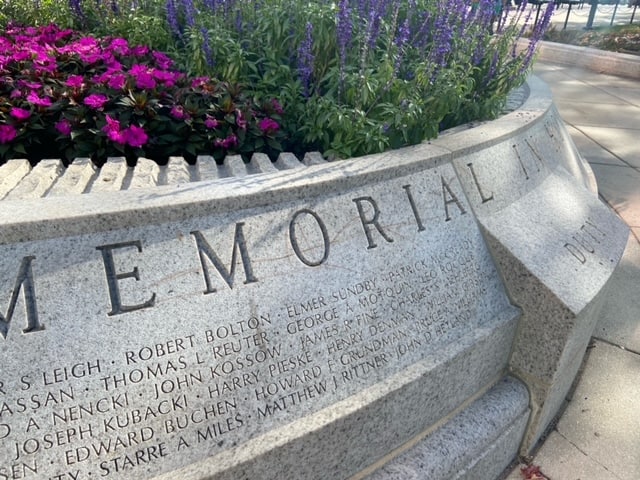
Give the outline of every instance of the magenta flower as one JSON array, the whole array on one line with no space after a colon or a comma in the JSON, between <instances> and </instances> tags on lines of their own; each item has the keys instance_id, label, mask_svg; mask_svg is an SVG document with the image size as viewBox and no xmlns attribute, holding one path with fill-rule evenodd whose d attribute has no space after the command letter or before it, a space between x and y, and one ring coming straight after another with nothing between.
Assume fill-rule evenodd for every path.
<instances>
[{"instance_id":1,"label":"magenta flower","mask_svg":"<svg viewBox=\"0 0 640 480\"><path fill-rule=\"evenodd\" d=\"M113 74L115 75L110 75L107 83L109 87L113 89L120 90L125 86L126 82L126 76L122 74Z\"/></svg>"},{"instance_id":2,"label":"magenta flower","mask_svg":"<svg viewBox=\"0 0 640 480\"><path fill-rule=\"evenodd\" d=\"M108 97L102 94L92 94L83 99L83 103L93 109L100 109L109 101Z\"/></svg>"},{"instance_id":3,"label":"magenta flower","mask_svg":"<svg viewBox=\"0 0 640 480\"><path fill-rule=\"evenodd\" d=\"M113 57L109 57L104 59L103 60L108 69L109 72L121 72L123 71L123 67L121 63Z\"/></svg>"},{"instance_id":4,"label":"magenta flower","mask_svg":"<svg viewBox=\"0 0 640 480\"><path fill-rule=\"evenodd\" d=\"M120 124L118 120L113 119L110 115L106 115L105 118L107 123L103 129L101 130L106 131L107 129L112 130L120 130Z\"/></svg>"},{"instance_id":5,"label":"magenta flower","mask_svg":"<svg viewBox=\"0 0 640 480\"><path fill-rule=\"evenodd\" d=\"M21 62L27 60L31 58L31 52L30 52L26 50L22 50L17 52L13 54L12 59L13 61L17 62Z\"/></svg>"},{"instance_id":6,"label":"magenta flower","mask_svg":"<svg viewBox=\"0 0 640 480\"><path fill-rule=\"evenodd\" d=\"M108 115L106 115L106 120L107 124L101 130L106 133L108 139L115 143L123 145L126 143L126 139L124 133L121 131L120 122L114 119Z\"/></svg>"},{"instance_id":7,"label":"magenta flower","mask_svg":"<svg viewBox=\"0 0 640 480\"><path fill-rule=\"evenodd\" d=\"M0 144L5 144L11 142L17 135L17 131L13 126L9 125L0 125Z\"/></svg>"},{"instance_id":8,"label":"magenta flower","mask_svg":"<svg viewBox=\"0 0 640 480\"><path fill-rule=\"evenodd\" d=\"M40 83L27 81L28 80L24 80L20 79L22 80L18 80L18 86L24 88L26 88L32 90L36 90L44 86Z\"/></svg>"},{"instance_id":9,"label":"magenta flower","mask_svg":"<svg viewBox=\"0 0 640 480\"><path fill-rule=\"evenodd\" d=\"M91 65L97 63L103 59L102 55L98 53L86 53L80 55L81 60L85 63L89 65Z\"/></svg>"},{"instance_id":10,"label":"magenta flower","mask_svg":"<svg viewBox=\"0 0 640 480\"><path fill-rule=\"evenodd\" d=\"M143 45L140 45L133 47L130 49L130 53L134 56L142 56L146 55L149 51L149 47Z\"/></svg>"},{"instance_id":11,"label":"magenta flower","mask_svg":"<svg viewBox=\"0 0 640 480\"><path fill-rule=\"evenodd\" d=\"M165 54L161 52L155 51L153 51L152 54L158 66L163 69L167 69L171 67L173 63L173 61Z\"/></svg>"},{"instance_id":12,"label":"magenta flower","mask_svg":"<svg viewBox=\"0 0 640 480\"><path fill-rule=\"evenodd\" d=\"M68 120L64 119L58 121L55 125L56 130L61 134L66 136L70 135L72 129L72 125L71 124Z\"/></svg>"},{"instance_id":13,"label":"magenta flower","mask_svg":"<svg viewBox=\"0 0 640 480\"><path fill-rule=\"evenodd\" d=\"M238 141L237 136L233 134L222 140L219 139L214 142L215 147L221 147L225 149L228 149L234 146L238 146Z\"/></svg>"},{"instance_id":14,"label":"magenta flower","mask_svg":"<svg viewBox=\"0 0 640 480\"><path fill-rule=\"evenodd\" d=\"M106 131L108 139L115 143L123 145L126 143L126 138L123 131L110 129Z\"/></svg>"},{"instance_id":15,"label":"magenta flower","mask_svg":"<svg viewBox=\"0 0 640 480\"><path fill-rule=\"evenodd\" d=\"M150 69L146 66L141 64L135 64L130 67L129 72L131 75L135 77L142 73L148 72L149 70Z\"/></svg>"},{"instance_id":16,"label":"magenta flower","mask_svg":"<svg viewBox=\"0 0 640 480\"><path fill-rule=\"evenodd\" d=\"M272 99L271 104L274 111L279 115L285 114L284 113L284 111L281 105L277 99Z\"/></svg>"},{"instance_id":17,"label":"magenta flower","mask_svg":"<svg viewBox=\"0 0 640 480\"><path fill-rule=\"evenodd\" d=\"M10 114L12 117L19 121L23 121L28 119L31 115L31 111L17 107L12 107Z\"/></svg>"},{"instance_id":18,"label":"magenta flower","mask_svg":"<svg viewBox=\"0 0 640 480\"><path fill-rule=\"evenodd\" d=\"M280 125L274 120L270 118L265 118L260 121L258 126L263 133L268 135L274 133L279 129Z\"/></svg>"},{"instance_id":19,"label":"magenta flower","mask_svg":"<svg viewBox=\"0 0 640 480\"><path fill-rule=\"evenodd\" d=\"M148 72L141 72L136 75L136 86L141 89L154 89L157 85L155 80L152 74Z\"/></svg>"},{"instance_id":20,"label":"magenta flower","mask_svg":"<svg viewBox=\"0 0 640 480\"><path fill-rule=\"evenodd\" d=\"M78 49L78 51L89 51L98 48L98 43L96 39L92 37L83 37L76 42L76 45Z\"/></svg>"},{"instance_id":21,"label":"magenta flower","mask_svg":"<svg viewBox=\"0 0 640 480\"><path fill-rule=\"evenodd\" d=\"M162 70L155 69L153 72L153 77L160 82L164 83L166 87L171 87L175 85L176 81L180 79L181 75L179 72L174 72Z\"/></svg>"},{"instance_id":22,"label":"magenta flower","mask_svg":"<svg viewBox=\"0 0 640 480\"><path fill-rule=\"evenodd\" d=\"M196 88L201 87L205 85L210 81L210 77L197 77L191 81L191 86L192 88Z\"/></svg>"},{"instance_id":23,"label":"magenta flower","mask_svg":"<svg viewBox=\"0 0 640 480\"><path fill-rule=\"evenodd\" d=\"M142 127L132 125L123 131L124 136L127 144L133 147L139 148L146 144L148 140L148 136Z\"/></svg>"},{"instance_id":24,"label":"magenta flower","mask_svg":"<svg viewBox=\"0 0 640 480\"><path fill-rule=\"evenodd\" d=\"M73 88L81 88L83 85L84 79L82 76L78 75L70 75L65 83L66 86Z\"/></svg>"},{"instance_id":25,"label":"magenta flower","mask_svg":"<svg viewBox=\"0 0 640 480\"><path fill-rule=\"evenodd\" d=\"M129 46L127 40L120 38L114 38L111 42L108 48L114 52L120 55L129 55Z\"/></svg>"},{"instance_id":26,"label":"magenta flower","mask_svg":"<svg viewBox=\"0 0 640 480\"><path fill-rule=\"evenodd\" d=\"M207 116L207 117L204 123L207 128L209 129L213 129L219 126L219 124L218 120L212 117Z\"/></svg>"},{"instance_id":27,"label":"magenta flower","mask_svg":"<svg viewBox=\"0 0 640 480\"><path fill-rule=\"evenodd\" d=\"M182 106L178 105L174 105L171 109L170 114L172 117L178 120L184 120L188 118L189 116Z\"/></svg>"},{"instance_id":28,"label":"magenta flower","mask_svg":"<svg viewBox=\"0 0 640 480\"><path fill-rule=\"evenodd\" d=\"M32 104L36 106L44 107L48 107L52 105L52 100L47 97L41 98L36 92L32 91L27 95L27 101Z\"/></svg>"}]
</instances>

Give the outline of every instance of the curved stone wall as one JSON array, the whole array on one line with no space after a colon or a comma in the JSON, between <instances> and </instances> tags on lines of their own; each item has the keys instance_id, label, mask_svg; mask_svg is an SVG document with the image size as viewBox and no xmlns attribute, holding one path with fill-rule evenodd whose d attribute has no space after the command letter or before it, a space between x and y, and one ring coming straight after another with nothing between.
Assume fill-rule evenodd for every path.
<instances>
[{"instance_id":1,"label":"curved stone wall","mask_svg":"<svg viewBox=\"0 0 640 480\"><path fill-rule=\"evenodd\" d=\"M593 176L568 137L545 85L532 77L522 106L497 120L448 132L434 142L332 164L311 153L301 162L286 153L273 164L259 154L247 165L230 156L222 167L203 157L194 168L175 158L163 169L143 160L132 170L116 159L98 171L82 160L63 170L58 161L44 161L32 170L22 161L11 161L0 168L0 259L0 365L0 477L145 479L332 478L406 478L409 473L432 479L497 477L519 450L528 453L556 413L579 367L609 278L623 252L628 229L596 197Z\"/></svg>"}]
</instances>

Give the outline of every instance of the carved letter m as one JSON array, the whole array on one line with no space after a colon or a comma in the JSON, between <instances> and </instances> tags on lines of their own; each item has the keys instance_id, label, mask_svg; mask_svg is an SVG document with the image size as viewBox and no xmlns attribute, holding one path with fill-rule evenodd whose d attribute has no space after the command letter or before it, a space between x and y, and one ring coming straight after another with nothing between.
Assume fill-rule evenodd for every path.
<instances>
[{"instance_id":1,"label":"carved letter m","mask_svg":"<svg viewBox=\"0 0 640 480\"><path fill-rule=\"evenodd\" d=\"M6 338L21 288L23 289L26 310L27 326L22 333L28 333L36 331L44 330L44 326L39 323L38 316L31 263L36 258L33 256L27 256L22 259L20 268L12 294L6 316L3 316L0 312L0 334L5 340Z\"/></svg>"},{"instance_id":2,"label":"carved letter m","mask_svg":"<svg viewBox=\"0 0 640 480\"><path fill-rule=\"evenodd\" d=\"M245 274L245 280L244 284L254 283L259 280L254 276L244 237L242 228L244 223L240 222L236 224L230 269L226 268L223 263L213 249L207 242L201 232L197 231L189 232L194 236L202 267L206 286L205 294L216 292L216 289L212 287L207 265L206 258L210 261L229 287L233 289L233 282L237 260L238 253L240 255Z\"/></svg>"}]
</instances>

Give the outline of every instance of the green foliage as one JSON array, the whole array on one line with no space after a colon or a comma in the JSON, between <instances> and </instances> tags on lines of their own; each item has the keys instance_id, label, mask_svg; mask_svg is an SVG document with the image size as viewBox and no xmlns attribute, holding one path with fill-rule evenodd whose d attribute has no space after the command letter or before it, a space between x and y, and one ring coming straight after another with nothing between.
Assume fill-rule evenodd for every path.
<instances>
[{"instance_id":1,"label":"green foliage","mask_svg":"<svg viewBox=\"0 0 640 480\"><path fill-rule=\"evenodd\" d=\"M63 28L69 28L73 26L73 19L67 2L58 0L40 0L39 2L33 1L2 1L0 5L0 25L4 26L12 22L16 22L25 25L41 26L54 23Z\"/></svg>"},{"instance_id":2,"label":"green foliage","mask_svg":"<svg viewBox=\"0 0 640 480\"><path fill-rule=\"evenodd\" d=\"M316 149L333 158L345 158L413 144L435 137L443 129L474 120L493 118L500 113L510 89L524 81L548 14L533 35L528 49L516 53L515 44L523 32L524 1L517 10L496 19L494 0L340 0L335 2L294 0L166 0L66 1L42 0L38 2L0 2L0 25L17 22L29 25L56 23L77 28L93 35L123 37L132 45L141 44L168 53L178 68L189 76L209 76L222 85L239 85L247 102L264 105L277 98L284 112L279 118L282 139L266 139L251 127L238 133L239 152L261 149L272 152L282 148L298 153ZM146 125L161 133L161 148L176 154L183 148L188 154L207 147L204 139L186 133L194 124L167 125L160 119L145 119ZM188 96L173 99L179 102L196 102Z\"/></svg>"}]
</instances>

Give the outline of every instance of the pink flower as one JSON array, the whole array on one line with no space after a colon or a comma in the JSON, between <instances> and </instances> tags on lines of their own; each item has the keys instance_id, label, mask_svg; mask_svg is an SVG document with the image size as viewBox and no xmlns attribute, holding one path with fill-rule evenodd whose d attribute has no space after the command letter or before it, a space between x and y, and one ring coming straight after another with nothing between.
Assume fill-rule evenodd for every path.
<instances>
[{"instance_id":1,"label":"pink flower","mask_svg":"<svg viewBox=\"0 0 640 480\"><path fill-rule=\"evenodd\" d=\"M119 130L120 128L120 124L118 120L113 119L110 115L106 115L105 118L107 123L104 128L103 126L103 131L112 130Z\"/></svg>"},{"instance_id":2,"label":"pink flower","mask_svg":"<svg viewBox=\"0 0 640 480\"><path fill-rule=\"evenodd\" d=\"M98 47L98 40L92 37L81 37L76 43L76 45L79 51L86 50L90 50Z\"/></svg>"},{"instance_id":3,"label":"pink flower","mask_svg":"<svg viewBox=\"0 0 640 480\"><path fill-rule=\"evenodd\" d=\"M163 69L167 69L171 67L173 63L173 61L165 54L161 52L153 51L152 54L158 66Z\"/></svg>"},{"instance_id":4,"label":"pink flower","mask_svg":"<svg viewBox=\"0 0 640 480\"><path fill-rule=\"evenodd\" d=\"M133 64L129 69L130 76L131 75L135 77L142 73L148 72L150 70L147 66L139 64Z\"/></svg>"},{"instance_id":5,"label":"pink flower","mask_svg":"<svg viewBox=\"0 0 640 480\"><path fill-rule=\"evenodd\" d=\"M100 94L92 94L84 98L83 103L93 109L99 109L103 107L109 100L107 96Z\"/></svg>"},{"instance_id":6,"label":"pink flower","mask_svg":"<svg viewBox=\"0 0 640 480\"><path fill-rule=\"evenodd\" d=\"M19 87L23 87L32 90L36 90L42 87L43 85L39 83L35 82L31 82L26 80L18 80L18 85Z\"/></svg>"},{"instance_id":7,"label":"pink flower","mask_svg":"<svg viewBox=\"0 0 640 480\"><path fill-rule=\"evenodd\" d=\"M213 129L219 126L219 122L215 118L207 116L207 117L204 123L207 128L209 129Z\"/></svg>"},{"instance_id":8,"label":"pink flower","mask_svg":"<svg viewBox=\"0 0 640 480\"><path fill-rule=\"evenodd\" d=\"M72 125L71 124L68 120L64 119L58 121L55 125L56 130L61 134L66 136L70 135L72 129Z\"/></svg>"},{"instance_id":9,"label":"pink flower","mask_svg":"<svg viewBox=\"0 0 640 480\"><path fill-rule=\"evenodd\" d=\"M121 63L113 57L109 57L109 58L102 59L110 72L120 72L124 69Z\"/></svg>"},{"instance_id":10,"label":"pink flower","mask_svg":"<svg viewBox=\"0 0 640 480\"><path fill-rule=\"evenodd\" d=\"M12 107L10 114L12 117L19 121L23 121L28 119L31 115L31 111L29 110L24 109L16 107Z\"/></svg>"},{"instance_id":11,"label":"pink flower","mask_svg":"<svg viewBox=\"0 0 640 480\"><path fill-rule=\"evenodd\" d=\"M272 105L273 110L279 115L281 115L285 112L284 111L281 105L278 101L277 99L272 99L271 103Z\"/></svg>"},{"instance_id":12,"label":"pink flower","mask_svg":"<svg viewBox=\"0 0 640 480\"><path fill-rule=\"evenodd\" d=\"M81 60L85 63L89 65L95 64L101 60L102 60L102 55L97 53L81 53L80 56Z\"/></svg>"},{"instance_id":13,"label":"pink flower","mask_svg":"<svg viewBox=\"0 0 640 480\"><path fill-rule=\"evenodd\" d=\"M263 133L268 135L269 134L276 132L279 128L280 127L278 123L274 120L270 118L265 118L260 121L258 126Z\"/></svg>"},{"instance_id":14,"label":"pink flower","mask_svg":"<svg viewBox=\"0 0 640 480\"><path fill-rule=\"evenodd\" d=\"M142 127L132 125L123 131L124 136L127 144L131 146L136 148L141 147L146 144L148 140L148 136Z\"/></svg>"},{"instance_id":15,"label":"pink flower","mask_svg":"<svg viewBox=\"0 0 640 480\"><path fill-rule=\"evenodd\" d=\"M152 74L148 72L141 72L136 75L136 86L141 89L154 89L157 85L155 80Z\"/></svg>"},{"instance_id":16,"label":"pink flower","mask_svg":"<svg viewBox=\"0 0 640 480\"><path fill-rule=\"evenodd\" d=\"M222 140L219 139L214 142L215 147L221 147L225 149L228 149L234 146L238 146L238 140L235 134L233 134Z\"/></svg>"},{"instance_id":17,"label":"pink flower","mask_svg":"<svg viewBox=\"0 0 640 480\"><path fill-rule=\"evenodd\" d=\"M155 69L153 72L153 77L157 80L163 83L168 87L172 87L175 83L181 76L181 74L177 72L173 72L169 71Z\"/></svg>"},{"instance_id":18,"label":"pink flower","mask_svg":"<svg viewBox=\"0 0 640 480\"><path fill-rule=\"evenodd\" d=\"M133 47L130 49L130 53L134 56L142 56L146 55L149 51L149 47L143 45L140 45Z\"/></svg>"},{"instance_id":19,"label":"pink flower","mask_svg":"<svg viewBox=\"0 0 640 480\"><path fill-rule=\"evenodd\" d=\"M182 106L178 105L174 105L171 109L170 114L172 117L178 120L184 120L188 118L189 116Z\"/></svg>"},{"instance_id":20,"label":"pink flower","mask_svg":"<svg viewBox=\"0 0 640 480\"><path fill-rule=\"evenodd\" d=\"M107 135L107 138L113 142L119 144L124 145L126 142L126 138L124 132L119 130L108 130L106 131Z\"/></svg>"},{"instance_id":21,"label":"pink flower","mask_svg":"<svg viewBox=\"0 0 640 480\"><path fill-rule=\"evenodd\" d=\"M0 144L5 144L11 142L17 135L17 131L13 126L9 125L0 125Z\"/></svg>"},{"instance_id":22,"label":"pink flower","mask_svg":"<svg viewBox=\"0 0 640 480\"><path fill-rule=\"evenodd\" d=\"M127 40L120 38L114 38L109 45L109 49L116 53L120 55L129 55L129 48Z\"/></svg>"},{"instance_id":23,"label":"pink flower","mask_svg":"<svg viewBox=\"0 0 640 480\"><path fill-rule=\"evenodd\" d=\"M26 60L31 59L31 52L30 52L26 50L22 50L17 52L12 55L12 60L16 62L21 62Z\"/></svg>"},{"instance_id":24,"label":"pink flower","mask_svg":"<svg viewBox=\"0 0 640 480\"><path fill-rule=\"evenodd\" d=\"M191 87L193 88L197 88L205 85L210 81L210 77L198 77L194 79L193 79L191 83Z\"/></svg>"},{"instance_id":25,"label":"pink flower","mask_svg":"<svg viewBox=\"0 0 640 480\"><path fill-rule=\"evenodd\" d=\"M48 97L44 97L44 98L39 97L37 93L33 91L31 91L27 96L27 101L32 104L38 106L44 107L48 107L52 105L52 101Z\"/></svg>"},{"instance_id":26,"label":"pink flower","mask_svg":"<svg viewBox=\"0 0 640 480\"><path fill-rule=\"evenodd\" d=\"M108 115L106 115L106 120L107 124L101 130L106 133L108 139L115 143L124 145L126 143L126 139L124 133L120 129L120 122L114 119Z\"/></svg>"},{"instance_id":27,"label":"pink flower","mask_svg":"<svg viewBox=\"0 0 640 480\"><path fill-rule=\"evenodd\" d=\"M83 85L84 78L82 76L78 75L70 75L65 83L66 86L73 88L81 88Z\"/></svg>"},{"instance_id":28,"label":"pink flower","mask_svg":"<svg viewBox=\"0 0 640 480\"><path fill-rule=\"evenodd\" d=\"M126 82L126 76L122 74L115 74L110 76L107 83L109 87L113 89L120 90L125 86Z\"/></svg>"}]
</instances>

